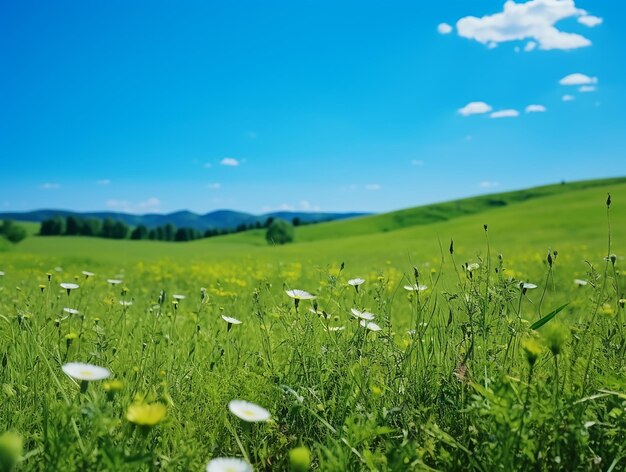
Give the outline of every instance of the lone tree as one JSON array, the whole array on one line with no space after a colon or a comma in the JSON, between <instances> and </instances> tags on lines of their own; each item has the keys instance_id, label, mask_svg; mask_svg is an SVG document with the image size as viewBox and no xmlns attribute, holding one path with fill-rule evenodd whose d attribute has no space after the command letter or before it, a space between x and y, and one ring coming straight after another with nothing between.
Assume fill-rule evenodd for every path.
<instances>
[{"instance_id":1,"label":"lone tree","mask_svg":"<svg viewBox=\"0 0 626 472\"><path fill-rule=\"evenodd\" d=\"M292 242L294 238L294 230L292 225L288 222L284 220L280 219L274 219L269 225L266 232L266 239L269 244L275 245L279 244L280 245Z\"/></svg>"},{"instance_id":2,"label":"lone tree","mask_svg":"<svg viewBox=\"0 0 626 472\"><path fill-rule=\"evenodd\" d=\"M0 225L0 235L4 236L7 240L13 243L18 243L23 240L27 236L27 232L22 226L18 226L14 224L12 220L4 220Z\"/></svg>"}]
</instances>

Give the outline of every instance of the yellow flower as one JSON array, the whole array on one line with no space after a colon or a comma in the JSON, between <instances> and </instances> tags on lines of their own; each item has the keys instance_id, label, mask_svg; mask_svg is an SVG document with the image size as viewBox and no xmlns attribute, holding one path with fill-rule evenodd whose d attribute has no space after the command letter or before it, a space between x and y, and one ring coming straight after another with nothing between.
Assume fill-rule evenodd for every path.
<instances>
[{"instance_id":1,"label":"yellow flower","mask_svg":"<svg viewBox=\"0 0 626 472\"><path fill-rule=\"evenodd\" d=\"M160 403L154 403L150 404L133 404L128 407L126 414L126 419L132 423L141 426L146 426L151 427L157 425L165 418L166 412L166 406Z\"/></svg>"}]
</instances>

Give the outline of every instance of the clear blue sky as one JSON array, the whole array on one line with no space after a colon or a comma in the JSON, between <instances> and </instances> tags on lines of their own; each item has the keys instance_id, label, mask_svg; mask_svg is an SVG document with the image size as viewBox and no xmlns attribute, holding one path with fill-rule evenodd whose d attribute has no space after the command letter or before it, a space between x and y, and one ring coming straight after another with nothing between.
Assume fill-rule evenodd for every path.
<instances>
[{"instance_id":1,"label":"clear blue sky","mask_svg":"<svg viewBox=\"0 0 626 472\"><path fill-rule=\"evenodd\" d=\"M330 211L383 211L476 194L567 180L626 175L626 28L626 6L622 1L537 0L504 6L504 1L271 1L33 1L3 2L0 11L0 212L46 208L164 212L184 209L205 212L224 207L257 213L282 208Z\"/></svg>"}]
</instances>

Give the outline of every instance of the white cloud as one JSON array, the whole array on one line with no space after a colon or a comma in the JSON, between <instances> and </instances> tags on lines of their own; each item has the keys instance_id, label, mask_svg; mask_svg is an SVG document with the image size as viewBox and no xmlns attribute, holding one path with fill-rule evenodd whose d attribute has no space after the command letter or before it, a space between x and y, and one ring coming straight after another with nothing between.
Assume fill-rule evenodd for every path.
<instances>
[{"instance_id":1,"label":"white cloud","mask_svg":"<svg viewBox=\"0 0 626 472\"><path fill-rule=\"evenodd\" d=\"M580 23L589 27L594 27L603 23L603 19L599 17L591 15L583 15L585 16L580 16L577 21Z\"/></svg>"},{"instance_id":2,"label":"white cloud","mask_svg":"<svg viewBox=\"0 0 626 472\"><path fill-rule=\"evenodd\" d=\"M562 101L567 102L575 100L575 96L567 94L562 96Z\"/></svg>"},{"instance_id":3,"label":"white cloud","mask_svg":"<svg viewBox=\"0 0 626 472\"><path fill-rule=\"evenodd\" d=\"M591 45L591 41L580 34L563 32L554 25L564 19L572 17L587 17L587 11L576 8L574 0L533 0L522 3L517 3L513 0L509 0L504 3L503 11L498 13L481 17L468 16L458 20L456 26L459 36L475 40L483 44L498 43L531 39L537 42L541 50L559 49L563 50L574 49Z\"/></svg>"},{"instance_id":4,"label":"white cloud","mask_svg":"<svg viewBox=\"0 0 626 472\"><path fill-rule=\"evenodd\" d=\"M239 166L240 163L239 162L237 159L229 157L225 157L227 158L223 158L220 162L221 165L225 166L229 166L233 167L235 166Z\"/></svg>"},{"instance_id":5,"label":"white cloud","mask_svg":"<svg viewBox=\"0 0 626 472\"><path fill-rule=\"evenodd\" d=\"M533 41L530 41L525 45L524 50L525 52L529 52L534 50L537 47L537 43Z\"/></svg>"},{"instance_id":6,"label":"white cloud","mask_svg":"<svg viewBox=\"0 0 626 472\"><path fill-rule=\"evenodd\" d=\"M206 185L206 188L209 189L216 190L221 188L221 184L217 182L213 183L210 183Z\"/></svg>"},{"instance_id":7,"label":"white cloud","mask_svg":"<svg viewBox=\"0 0 626 472\"><path fill-rule=\"evenodd\" d=\"M57 183L44 183L40 185L40 188L44 190L55 190L61 188L61 185Z\"/></svg>"},{"instance_id":8,"label":"white cloud","mask_svg":"<svg viewBox=\"0 0 626 472\"><path fill-rule=\"evenodd\" d=\"M485 188L486 189L491 188L495 188L500 186L500 183L496 181L490 181L484 180L486 181L481 181L478 186L481 188Z\"/></svg>"},{"instance_id":9,"label":"white cloud","mask_svg":"<svg viewBox=\"0 0 626 472\"><path fill-rule=\"evenodd\" d=\"M591 77L581 73L574 73L566 76L562 78L559 82L559 84L564 85L572 86L579 85L584 85L595 84L599 81L597 77Z\"/></svg>"},{"instance_id":10,"label":"white cloud","mask_svg":"<svg viewBox=\"0 0 626 472\"><path fill-rule=\"evenodd\" d=\"M471 102L466 105L457 112L463 116L468 116L476 114L482 114L490 112L492 109L492 107L486 103L481 101L476 102Z\"/></svg>"},{"instance_id":11,"label":"white cloud","mask_svg":"<svg viewBox=\"0 0 626 472\"><path fill-rule=\"evenodd\" d=\"M592 92L596 91L596 86L592 85L584 85L580 87L579 87L578 91L581 92L585 93Z\"/></svg>"},{"instance_id":12,"label":"white cloud","mask_svg":"<svg viewBox=\"0 0 626 472\"><path fill-rule=\"evenodd\" d=\"M305 200L301 200L299 203L299 208L304 211L316 211L314 212L320 211L320 207L318 205L314 205L310 203L311 202Z\"/></svg>"},{"instance_id":13,"label":"white cloud","mask_svg":"<svg viewBox=\"0 0 626 472\"><path fill-rule=\"evenodd\" d=\"M96 182L97 184L102 186L106 186L111 184L111 180L107 179L101 179Z\"/></svg>"},{"instance_id":14,"label":"white cloud","mask_svg":"<svg viewBox=\"0 0 626 472\"><path fill-rule=\"evenodd\" d=\"M161 203L159 199L155 197L151 197L144 201L134 204L126 200L109 199L105 203L108 208L119 211L131 213L159 212Z\"/></svg>"},{"instance_id":15,"label":"white cloud","mask_svg":"<svg viewBox=\"0 0 626 472\"><path fill-rule=\"evenodd\" d=\"M547 112L547 109L545 106L537 104L530 104L532 105L528 105L525 109L525 112L528 113Z\"/></svg>"},{"instance_id":16,"label":"white cloud","mask_svg":"<svg viewBox=\"0 0 626 472\"><path fill-rule=\"evenodd\" d=\"M517 117L519 116L519 112L517 110L513 109L503 109L505 110L500 110L492 113L490 114L490 118L494 119L503 118L508 118Z\"/></svg>"},{"instance_id":17,"label":"white cloud","mask_svg":"<svg viewBox=\"0 0 626 472\"><path fill-rule=\"evenodd\" d=\"M437 31L441 34L449 34L452 30L453 29L452 26L444 22L445 23L440 23L437 28Z\"/></svg>"},{"instance_id":18,"label":"white cloud","mask_svg":"<svg viewBox=\"0 0 626 472\"><path fill-rule=\"evenodd\" d=\"M411 161L411 165L416 166L422 166L424 165L424 161L423 160L419 160L415 159Z\"/></svg>"}]
</instances>

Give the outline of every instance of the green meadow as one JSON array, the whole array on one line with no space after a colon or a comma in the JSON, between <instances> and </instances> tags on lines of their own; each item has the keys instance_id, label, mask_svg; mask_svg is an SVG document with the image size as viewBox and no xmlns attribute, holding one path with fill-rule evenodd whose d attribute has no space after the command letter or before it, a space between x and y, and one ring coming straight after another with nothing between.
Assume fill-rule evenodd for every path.
<instances>
[{"instance_id":1,"label":"green meadow","mask_svg":"<svg viewBox=\"0 0 626 472\"><path fill-rule=\"evenodd\" d=\"M0 444L0 470L205 471L210 460L220 457L239 458L236 468L210 470L378 471L429 470L622 470L626 469L626 285L622 271L626 249L626 178L561 184L472 198L350 220L297 227L293 244L268 246L262 229L185 243L36 236L37 224L26 224L30 236L17 245L0 244L0 398ZM71 361L106 368L106 378L91 381L63 370ZM241 415L230 401L240 399L262 407L271 417Z\"/></svg>"}]
</instances>

